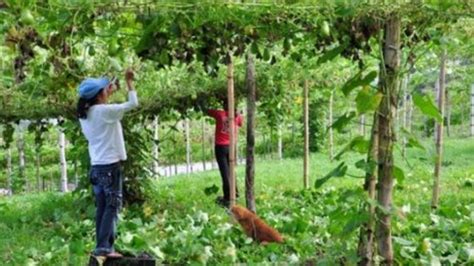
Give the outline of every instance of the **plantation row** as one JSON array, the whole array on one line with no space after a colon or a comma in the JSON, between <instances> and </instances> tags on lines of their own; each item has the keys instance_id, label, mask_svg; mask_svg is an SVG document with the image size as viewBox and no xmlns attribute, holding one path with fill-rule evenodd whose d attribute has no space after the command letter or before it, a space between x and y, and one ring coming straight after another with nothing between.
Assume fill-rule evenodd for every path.
<instances>
[{"instance_id":1,"label":"plantation row","mask_svg":"<svg viewBox=\"0 0 474 266\"><path fill-rule=\"evenodd\" d=\"M447 201L443 201L443 168L456 158L443 159L444 137L474 135L473 53L474 7L469 1L399 1L389 4L370 1L302 1L275 3L259 1L253 3L167 2L150 3L142 1L99 2L79 1L64 4L60 1L38 2L25 0L20 2L10 1L0 5L1 29L5 41L1 48L1 68L0 94L2 145L5 149L7 184L18 183L17 192L26 189L23 146L34 138L37 185L41 184L41 145L49 154L56 133L46 134L48 126L44 119L54 118L59 120L60 191L67 191L67 164L76 166L73 175L81 178L79 187L87 187L90 164L86 142L76 118L77 87L85 77L106 75L111 78L130 66L137 74L126 71L127 89L134 76L141 105L122 120L129 158L123 164L125 171L125 200L131 214L126 220L140 214L140 206L149 206L143 213L145 219L156 208L156 215L167 215L158 198L152 196L154 183L148 180L158 165L185 161L189 164L200 153L203 160L211 157L211 145L206 147L206 133L202 133L202 117L206 109L219 108L224 98L228 101L229 135L229 208L236 204L235 149L245 159L245 198L247 208L256 214L262 199L255 189L255 161L255 153L267 154L275 149L303 157L302 177L299 182L304 200L292 206L291 210L311 209L308 216L276 219L275 224L289 236L291 246L285 246L274 252L294 253L290 262L297 263L295 256L317 261L331 256L330 246L322 231L307 238L307 246L292 245L304 228L325 224L328 233L337 224L352 238L336 244L335 263L355 262L364 265L400 263L399 259L422 259L426 262L467 262L471 259L467 216L470 211L470 201L461 196L463 222L458 243L444 250L436 246L436 255L430 253L429 240L424 239L421 253L412 242L399 237L403 230L397 223L393 197L401 182L408 182L413 169L404 165L415 147L421 154L418 159L435 171L419 170L422 178L409 185L418 186L422 182L432 193L416 199L420 202L430 202L431 211L420 212L421 220L430 217L438 230L439 216L457 217L445 214ZM184 234L167 235L175 229L161 231L167 242L140 245L151 227L170 228L156 220L149 224L126 227L122 242L150 250L166 263L207 262L211 256L209 247L223 250L207 242L214 225L209 227L197 250ZM346 176L361 177L365 183L348 189L348 200L358 206L358 215L347 215L352 207L324 188L334 180ZM236 146L234 107L243 111L246 125ZM17 142L19 174L12 180L10 154L14 138ZM323 151L328 162L318 169L312 167L310 152ZM205 251L206 259L184 256L176 252L176 242L194 254ZM22 119L32 121L31 133L23 135L15 126ZM334 200L337 211L314 206L313 197L322 202ZM198 217L190 220L197 237L205 228ZM235 246L231 239L224 253L234 258ZM125 93L118 93L110 100L121 103ZM176 128L177 120L187 128L192 121L191 131ZM331 220L308 221L328 214ZM267 205L267 219L271 219L273 212L271 205ZM270 255L255 260L279 261ZM85 203L88 197L75 197L73 201ZM288 228L283 226L283 219L294 221ZM61 241L78 232L72 228ZM457 183L455 188L464 192L464 183ZM280 209L274 215L282 215L290 210ZM176 217L186 216L186 212L175 212ZM73 215L86 215L87 208ZM168 207L181 204L178 200L170 203ZM207 136L212 135L212 126L208 126ZM215 262L228 260L219 256ZM244 257L232 261L246 262ZM434 138L434 144L423 137ZM359 230L359 238L351 232ZM289 192L288 197L300 197ZM402 250L398 245L411 247ZM205 189L210 194L212 186Z\"/></svg>"}]
</instances>

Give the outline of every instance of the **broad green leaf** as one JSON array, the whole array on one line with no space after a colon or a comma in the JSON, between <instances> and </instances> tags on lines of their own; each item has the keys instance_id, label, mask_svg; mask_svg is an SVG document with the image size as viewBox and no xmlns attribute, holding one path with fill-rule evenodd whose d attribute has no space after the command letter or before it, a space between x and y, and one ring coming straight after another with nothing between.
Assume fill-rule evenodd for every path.
<instances>
[{"instance_id":1,"label":"broad green leaf","mask_svg":"<svg viewBox=\"0 0 474 266\"><path fill-rule=\"evenodd\" d=\"M356 115L356 113L352 111L344 114L335 121L331 126L332 128L337 130L340 134L346 125L347 126L350 122Z\"/></svg>"},{"instance_id":2,"label":"broad green leaf","mask_svg":"<svg viewBox=\"0 0 474 266\"><path fill-rule=\"evenodd\" d=\"M341 44L341 45L326 52L318 59L317 64L319 65L331 60L338 56L346 47L346 44Z\"/></svg>"},{"instance_id":3,"label":"broad green leaf","mask_svg":"<svg viewBox=\"0 0 474 266\"><path fill-rule=\"evenodd\" d=\"M335 157L336 160L339 160L340 158L345 152L350 151L355 151L359 153L364 154L368 152L369 142L368 140L365 140L363 136L356 136L356 137L352 139L350 143L345 146Z\"/></svg>"},{"instance_id":4,"label":"broad green leaf","mask_svg":"<svg viewBox=\"0 0 474 266\"><path fill-rule=\"evenodd\" d=\"M377 72L375 71L370 72L366 75L362 77L362 71L356 74L356 75L346 82L342 88L342 92L343 92L345 96L349 95L351 91L360 86L368 86L377 76Z\"/></svg>"},{"instance_id":5,"label":"broad green leaf","mask_svg":"<svg viewBox=\"0 0 474 266\"><path fill-rule=\"evenodd\" d=\"M365 173L372 174L377 165L375 161L371 161L367 162L365 159L362 159L355 163L356 168L363 170Z\"/></svg>"},{"instance_id":6,"label":"broad green leaf","mask_svg":"<svg viewBox=\"0 0 474 266\"><path fill-rule=\"evenodd\" d=\"M363 114L369 111L373 111L377 109L381 101L383 96L382 93L371 90L369 86L364 86L359 92L356 98L356 102L357 110L359 114Z\"/></svg>"},{"instance_id":7,"label":"broad green leaf","mask_svg":"<svg viewBox=\"0 0 474 266\"><path fill-rule=\"evenodd\" d=\"M405 175L403 170L400 168L396 166L394 166L393 170L393 174L399 184L403 183L404 179L405 179Z\"/></svg>"},{"instance_id":8,"label":"broad green leaf","mask_svg":"<svg viewBox=\"0 0 474 266\"><path fill-rule=\"evenodd\" d=\"M414 95L413 96L413 101L414 103L422 113L430 117L435 119L439 122L442 122L442 118L439 111L435 105L432 99L428 96L426 95L416 94Z\"/></svg>"},{"instance_id":9,"label":"broad green leaf","mask_svg":"<svg viewBox=\"0 0 474 266\"><path fill-rule=\"evenodd\" d=\"M219 189L215 184L209 187L207 187L204 189L204 193L208 196L214 194L216 194L219 190Z\"/></svg>"},{"instance_id":10,"label":"broad green leaf","mask_svg":"<svg viewBox=\"0 0 474 266\"><path fill-rule=\"evenodd\" d=\"M319 188L331 178L334 177L343 177L347 171L348 168L344 161L339 164L339 165L324 177L320 179L317 179L315 183L315 188Z\"/></svg>"}]
</instances>

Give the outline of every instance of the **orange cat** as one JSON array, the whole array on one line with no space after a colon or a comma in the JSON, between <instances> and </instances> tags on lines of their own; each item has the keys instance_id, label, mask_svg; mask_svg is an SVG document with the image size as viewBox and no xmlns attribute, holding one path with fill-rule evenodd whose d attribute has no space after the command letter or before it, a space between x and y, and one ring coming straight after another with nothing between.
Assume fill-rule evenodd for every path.
<instances>
[{"instance_id":1,"label":"orange cat","mask_svg":"<svg viewBox=\"0 0 474 266\"><path fill-rule=\"evenodd\" d=\"M272 228L263 221L252 212L241 206L235 205L231 208L231 212L233 216L239 223L243 228L246 234L258 242L264 244L271 242L283 243L283 239L279 232Z\"/></svg>"}]
</instances>

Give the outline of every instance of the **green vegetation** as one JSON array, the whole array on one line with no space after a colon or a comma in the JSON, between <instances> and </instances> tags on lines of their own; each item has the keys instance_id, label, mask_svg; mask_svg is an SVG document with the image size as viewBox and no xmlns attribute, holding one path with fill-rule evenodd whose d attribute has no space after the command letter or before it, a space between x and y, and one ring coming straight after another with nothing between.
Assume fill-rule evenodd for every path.
<instances>
[{"instance_id":1,"label":"green vegetation","mask_svg":"<svg viewBox=\"0 0 474 266\"><path fill-rule=\"evenodd\" d=\"M144 205L125 209L119 227L118 249L136 254L145 251L156 256L163 263L178 264L189 263L228 264L237 262L254 263L270 262L291 263L301 263L312 261L322 265L342 262L352 264L357 260L356 253L358 226L364 219L360 201L366 197L362 189L363 179L347 177L329 180L321 189L302 190L302 162L298 159L288 159L281 161L258 161L256 170L256 193L257 211L267 222L282 232L285 238L285 244L261 246L247 239L237 224L233 223L226 211L214 203L215 195L205 195L204 188L214 185L220 186L220 179L216 171L195 174L189 177L181 176L153 181L150 192L151 200ZM456 265L474 262L473 230L474 222L474 201L472 197L474 178L474 143L468 139L449 140L446 146L445 170L442 181L441 208L433 213L430 208L432 162L425 153L418 150L409 150L408 162L413 168L403 163L406 174L405 181L396 184L394 195L396 211L393 227L394 243L396 262L400 264L431 265L439 261L444 265ZM83 265L87 260L87 254L92 250L94 241L94 208L90 193L85 190L64 195L53 193L34 195L22 195L0 199L0 258L5 265L22 265L38 263L42 265ZM314 154L311 158L311 179L320 178L337 164L329 162L326 154ZM344 155L351 161L356 162L362 156L352 153ZM239 187L243 189L243 169L238 167ZM356 175L362 174L356 169L349 168L349 173ZM242 196L238 203L245 204Z\"/></svg>"}]
</instances>

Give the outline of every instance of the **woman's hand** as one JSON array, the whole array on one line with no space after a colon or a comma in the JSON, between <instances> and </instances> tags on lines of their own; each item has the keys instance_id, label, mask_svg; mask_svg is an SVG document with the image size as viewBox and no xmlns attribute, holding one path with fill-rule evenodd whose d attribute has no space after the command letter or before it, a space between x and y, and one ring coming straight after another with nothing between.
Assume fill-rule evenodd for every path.
<instances>
[{"instance_id":1,"label":"woman's hand","mask_svg":"<svg viewBox=\"0 0 474 266\"><path fill-rule=\"evenodd\" d=\"M132 69L128 68L125 72L125 78L127 85L128 90L133 90L133 81L135 77L135 75Z\"/></svg>"}]
</instances>

